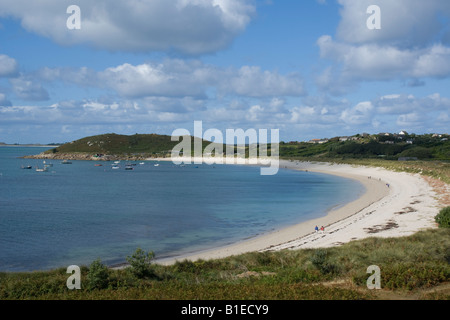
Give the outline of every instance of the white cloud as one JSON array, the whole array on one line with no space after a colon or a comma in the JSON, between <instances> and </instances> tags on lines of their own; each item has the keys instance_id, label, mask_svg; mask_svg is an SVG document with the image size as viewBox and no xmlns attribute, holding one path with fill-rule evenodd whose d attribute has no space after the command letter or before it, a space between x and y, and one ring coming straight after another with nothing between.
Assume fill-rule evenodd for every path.
<instances>
[{"instance_id":1,"label":"white cloud","mask_svg":"<svg viewBox=\"0 0 450 320\"><path fill-rule=\"evenodd\" d=\"M432 0L428 1L414 0L400 0L396 1L384 0L373 1L369 0L338 0L341 7L341 20L335 38L329 35L324 35L317 40L321 58L333 62L323 72L316 77L316 84L321 88L333 94L342 94L354 89L361 81L379 81L402 80L410 86L424 86L423 78L446 78L450 76L450 47L446 46L446 37L448 33L450 14L450 2L446 0ZM366 11L369 6L375 4L381 8L381 30L371 30L365 25L369 15Z\"/></svg>"},{"instance_id":2,"label":"white cloud","mask_svg":"<svg viewBox=\"0 0 450 320\"><path fill-rule=\"evenodd\" d=\"M0 6L0 16L12 16L20 20L23 27L27 30L49 38L60 44L66 45L81 44L87 44L97 48L116 51L144 52L153 51L175 51L187 54L199 54L216 52L228 46L236 36L246 28L255 10L252 0L143 0L131 0L127 1L111 0L79 0L75 2L81 9L81 30L69 30L66 26L66 22L70 15L65 12L67 8L73 1L52 0L31 2L27 0L3 0Z\"/></svg>"},{"instance_id":3,"label":"white cloud","mask_svg":"<svg viewBox=\"0 0 450 320\"><path fill-rule=\"evenodd\" d=\"M18 64L16 60L6 55L0 54L0 77L9 77L14 76L17 74L18 70Z\"/></svg>"},{"instance_id":4,"label":"white cloud","mask_svg":"<svg viewBox=\"0 0 450 320\"><path fill-rule=\"evenodd\" d=\"M13 104L8 100L7 99L7 98L5 94L1 93L0 94L0 106L10 106Z\"/></svg>"},{"instance_id":5,"label":"white cloud","mask_svg":"<svg viewBox=\"0 0 450 320\"><path fill-rule=\"evenodd\" d=\"M373 101L377 114L383 114L394 115L415 113L420 114L425 114L433 112L446 111L450 106L450 99L442 97L438 93L421 98L417 98L412 95L399 94L387 95Z\"/></svg>"},{"instance_id":6,"label":"white cloud","mask_svg":"<svg viewBox=\"0 0 450 320\"><path fill-rule=\"evenodd\" d=\"M374 108L372 103L369 101L365 101L367 102L362 102L358 103L355 107L344 110L341 115L340 119L347 124L354 125L359 125L370 124L372 121L372 117Z\"/></svg>"},{"instance_id":7,"label":"white cloud","mask_svg":"<svg viewBox=\"0 0 450 320\"><path fill-rule=\"evenodd\" d=\"M397 124L399 127L406 128L422 128L424 123L424 117L427 117L427 115L421 114L415 113L417 112L413 112L411 113L403 114L399 116L397 120Z\"/></svg>"},{"instance_id":8,"label":"white cloud","mask_svg":"<svg viewBox=\"0 0 450 320\"><path fill-rule=\"evenodd\" d=\"M214 81L214 68L203 65L197 62L187 62L180 60L167 60L163 63L157 64L142 64L137 66L126 64L106 69L98 74L99 81L112 88L122 95L128 97L159 96L204 96L207 84Z\"/></svg>"},{"instance_id":9,"label":"white cloud","mask_svg":"<svg viewBox=\"0 0 450 320\"><path fill-rule=\"evenodd\" d=\"M150 127L159 126L157 133L164 133L163 127L184 127L192 124L193 119L201 119L209 127L214 127L223 130L227 128L278 128L282 130L283 135L292 134L295 139L301 139L305 135L311 138L333 137L338 135L368 132L376 133L380 130L395 132L399 130L426 132L430 131L441 132L448 131L450 99L437 94L422 97L400 94L391 94L353 104L345 100L333 100L326 97L306 97L302 105L294 105L275 99L263 99L256 103L240 103L236 100L229 101L236 106L232 110L227 106L218 106L206 100L197 100L189 97L185 98L154 97L135 100L118 100L107 102L94 99L82 101L71 100L63 101L45 106L0 106L0 121L5 129L18 126L31 128L35 125L45 126L49 130L57 131L61 128L83 127L85 131L90 128L92 132L111 132L111 127L125 126L127 134L139 132L138 128L148 128L142 132L148 132Z\"/></svg>"},{"instance_id":10,"label":"white cloud","mask_svg":"<svg viewBox=\"0 0 450 320\"><path fill-rule=\"evenodd\" d=\"M64 82L78 85L86 87L91 86L98 87L100 82L96 71L87 67L75 68L62 67L58 68L51 68L45 67L33 73L34 76L38 79L49 82L54 81L61 80Z\"/></svg>"},{"instance_id":11,"label":"white cloud","mask_svg":"<svg viewBox=\"0 0 450 320\"><path fill-rule=\"evenodd\" d=\"M446 0L398 0L394 1L390 0L339 0L338 2L342 7L340 12L342 18L337 30L337 37L338 41L359 45L373 43L404 48L427 47L441 35L441 30L446 27L441 24L442 20L438 19L438 15L445 16L450 16L450 2ZM366 11L369 6L374 4L380 7L381 13L381 30L371 30L366 27L366 21L370 16Z\"/></svg>"},{"instance_id":12,"label":"white cloud","mask_svg":"<svg viewBox=\"0 0 450 320\"><path fill-rule=\"evenodd\" d=\"M44 101L49 99L49 95L47 91L43 88L41 84L33 80L27 79L23 77L15 78L10 79L10 82L16 95L21 99L29 101Z\"/></svg>"},{"instance_id":13,"label":"white cloud","mask_svg":"<svg viewBox=\"0 0 450 320\"><path fill-rule=\"evenodd\" d=\"M55 69L45 68L36 73L37 78L47 81L56 81L60 79L68 83L72 83L81 86L89 85L91 87L112 89L118 94L127 98L162 97L190 97L198 99L207 99L209 90L216 91L222 96L231 95L259 98L269 97L300 96L305 94L302 78L297 74L282 75L275 71L262 70L260 67L244 66L239 69L229 68L222 68L211 65L205 64L197 60L166 59L159 63L146 63L138 65L134 65L127 63L117 66L108 68L99 72L85 68L75 69Z\"/></svg>"},{"instance_id":14,"label":"white cloud","mask_svg":"<svg viewBox=\"0 0 450 320\"><path fill-rule=\"evenodd\" d=\"M320 48L321 57L332 60L337 63L331 68L326 69L318 78L318 84L323 87L330 86L333 80L336 84L340 82L350 88L352 83L360 81L383 81L395 79L426 78L442 78L450 76L450 48L438 44L422 49L407 49L403 50L392 46L381 46L373 44L362 45L356 46L351 44L336 42L329 36L322 36L317 42ZM339 81L335 80L339 77Z\"/></svg>"},{"instance_id":15,"label":"white cloud","mask_svg":"<svg viewBox=\"0 0 450 320\"><path fill-rule=\"evenodd\" d=\"M225 81L221 81L221 89L226 92L231 92L240 95L254 97L277 96L301 96L305 94L304 83L298 74L281 75L276 72L263 70L259 67L251 66L243 66L238 71L232 70L230 74Z\"/></svg>"}]
</instances>

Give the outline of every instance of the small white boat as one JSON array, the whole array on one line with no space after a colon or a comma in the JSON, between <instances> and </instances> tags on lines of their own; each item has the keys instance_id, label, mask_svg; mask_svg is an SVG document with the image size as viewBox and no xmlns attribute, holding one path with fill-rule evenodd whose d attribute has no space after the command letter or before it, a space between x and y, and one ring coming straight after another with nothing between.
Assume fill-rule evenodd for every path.
<instances>
[{"instance_id":1,"label":"small white boat","mask_svg":"<svg viewBox=\"0 0 450 320\"><path fill-rule=\"evenodd\" d=\"M48 170L48 168L47 167L41 168L37 167L36 170L36 172L47 172Z\"/></svg>"},{"instance_id":2,"label":"small white boat","mask_svg":"<svg viewBox=\"0 0 450 320\"><path fill-rule=\"evenodd\" d=\"M45 159L43 162L44 166L49 167L53 167L53 164L51 163L46 163Z\"/></svg>"},{"instance_id":3,"label":"small white boat","mask_svg":"<svg viewBox=\"0 0 450 320\"><path fill-rule=\"evenodd\" d=\"M155 167L159 166L159 164L154 164Z\"/></svg>"},{"instance_id":4,"label":"small white boat","mask_svg":"<svg viewBox=\"0 0 450 320\"><path fill-rule=\"evenodd\" d=\"M143 162L138 163L141 165L142 165L146 164Z\"/></svg>"},{"instance_id":5,"label":"small white boat","mask_svg":"<svg viewBox=\"0 0 450 320\"><path fill-rule=\"evenodd\" d=\"M67 160L64 160L60 163L63 164L71 164L73 163Z\"/></svg>"},{"instance_id":6,"label":"small white boat","mask_svg":"<svg viewBox=\"0 0 450 320\"><path fill-rule=\"evenodd\" d=\"M112 169L119 169L120 167L116 165L112 166Z\"/></svg>"}]
</instances>

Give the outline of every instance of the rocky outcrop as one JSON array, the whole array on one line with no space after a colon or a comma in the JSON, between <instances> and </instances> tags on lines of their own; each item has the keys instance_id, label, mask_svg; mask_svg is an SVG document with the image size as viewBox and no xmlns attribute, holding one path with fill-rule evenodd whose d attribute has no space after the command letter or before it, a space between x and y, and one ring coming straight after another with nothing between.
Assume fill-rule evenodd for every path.
<instances>
[{"instance_id":1,"label":"rocky outcrop","mask_svg":"<svg viewBox=\"0 0 450 320\"><path fill-rule=\"evenodd\" d=\"M96 161L111 161L124 160L135 161L144 160L152 157L153 156L141 155L106 155L86 153L54 153L45 152L35 155L31 155L22 157L26 159L62 160L73 160Z\"/></svg>"}]
</instances>

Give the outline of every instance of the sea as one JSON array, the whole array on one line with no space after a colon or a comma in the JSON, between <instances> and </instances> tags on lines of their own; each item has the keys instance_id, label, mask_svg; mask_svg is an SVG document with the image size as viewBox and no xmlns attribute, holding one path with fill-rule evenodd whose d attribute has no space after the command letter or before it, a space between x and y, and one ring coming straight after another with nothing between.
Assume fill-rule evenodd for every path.
<instances>
[{"instance_id":1,"label":"sea","mask_svg":"<svg viewBox=\"0 0 450 320\"><path fill-rule=\"evenodd\" d=\"M139 248L154 252L157 259L167 258L235 243L295 224L326 215L329 210L355 200L365 192L364 186L357 181L319 173L296 171L281 168L276 176L261 176L258 166L238 165L176 165L169 161L121 161L114 170L114 162L88 161L73 161L66 165L60 160L47 160L48 170L40 173L36 168L44 168L43 160L25 159L21 157L41 153L50 147L1 146L0 151L0 271L15 272L45 270L67 267L71 265L86 266L98 259L108 266L120 265Z\"/></svg>"}]
</instances>

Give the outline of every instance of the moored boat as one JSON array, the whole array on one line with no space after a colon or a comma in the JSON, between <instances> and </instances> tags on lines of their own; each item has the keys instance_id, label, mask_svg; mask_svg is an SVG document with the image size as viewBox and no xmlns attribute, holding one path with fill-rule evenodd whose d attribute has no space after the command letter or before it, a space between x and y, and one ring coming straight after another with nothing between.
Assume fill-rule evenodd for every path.
<instances>
[{"instance_id":1,"label":"moored boat","mask_svg":"<svg viewBox=\"0 0 450 320\"><path fill-rule=\"evenodd\" d=\"M45 159L43 162L43 163L45 167L53 167L53 164L51 163L46 163Z\"/></svg>"}]
</instances>

